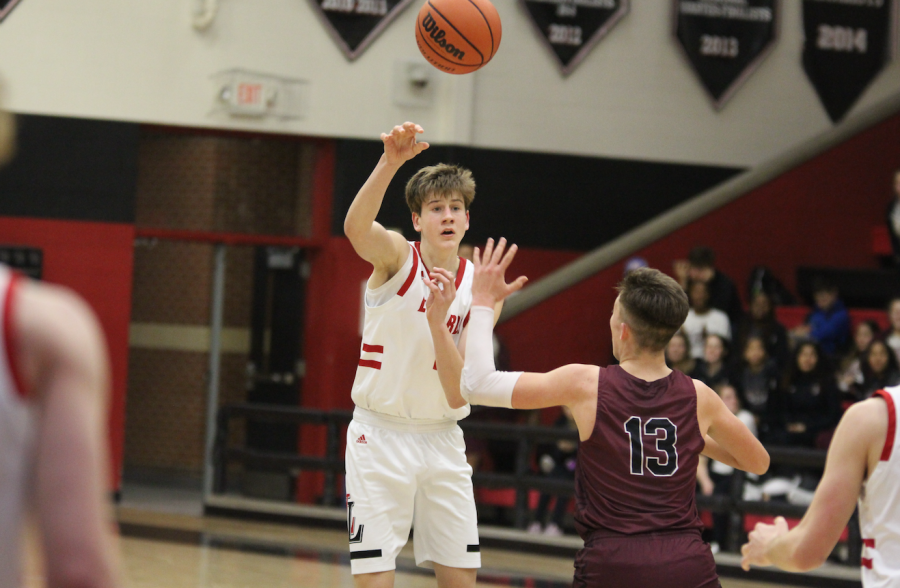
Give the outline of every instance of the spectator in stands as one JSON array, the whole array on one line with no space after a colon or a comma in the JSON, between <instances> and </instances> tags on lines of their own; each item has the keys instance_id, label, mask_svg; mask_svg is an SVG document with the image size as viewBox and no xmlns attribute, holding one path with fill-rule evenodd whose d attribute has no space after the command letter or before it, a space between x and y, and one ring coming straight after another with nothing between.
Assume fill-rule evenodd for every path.
<instances>
[{"instance_id":1,"label":"spectator in stands","mask_svg":"<svg viewBox=\"0 0 900 588\"><path fill-rule=\"evenodd\" d=\"M889 386L900 384L900 368L896 357L884 340L875 338L869 346L865 353L862 363L863 383L855 388L855 400L864 400L872 396L874 392Z\"/></svg>"},{"instance_id":2,"label":"spectator in stands","mask_svg":"<svg viewBox=\"0 0 900 588\"><path fill-rule=\"evenodd\" d=\"M874 339L879 336L880 331L877 323L871 320L859 322L856 328L853 339L853 345L850 352L841 360L836 377L837 386L842 396L842 403L850 404L855 401L854 390L863 384L862 364L867 349Z\"/></svg>"},{"instance_id":3,"label":"spectator in stands","mask_svg":"<svg viewBox=\"0 0 900 588\"><path fill-rule=\"evenodd\" d=\"M754 416L759 429L767 434L772 420L770 401L775 402L780 382L780 372L776 364L768 355L762 339L756 335L747 339L741 354L741 360L734 369L733 382L740 394L741 405L747 408Z\"/></svg>"},{"instance_id":4,"label":"spectator in stands","mask_svg":"<svg viewBox=\"0 0 900 588\"><path fill-rule=\"evenodd\" d=\"M893 351L900 362L900 297L893 297L889 303L887 309L890 326L886 338L886 342Z\"/></svg>"},{"instance_id":5,"label":"spectator in stands","mask_svg":"<svg viewBox=\"0 0 900 588\"><path fill-rule=\"evenodd\" d=\"M729 383L731 375L728 364L729 345L728 340L716 334L711 334L706 336L704 348L704 358L696 361L695 370L689 375L693 378L699 380L713 388L718 385Z\"/></svg>"},{"instance_id":6,"label":"spectator in stands","mask_svg":"<svg viewBox=\"0 0 900 588\"><path fill-rule=\"evenodd\" d=\"M696 366L696 361L691 354L690 349L690 344L686 335L682 330L678 330L673 336L665 350L665 355L667 364L671 369L679 371L689 376L694 370Z\"/></svg>"},{"instance_id":7,"label":"spectator in stands","mask_svg":"<svg viewBox=\"0 0 900 588\"><path fill-rule=\"evenodd\" d=\"M777 320L771 298L764 290L758 290L751 295L749 313L744 316L740 322L737 331L736 343L738 349L745 349L747 341L752 337L759 337L764 344L766 353L776 364L779 369L786 368L790 360L790 352L787 331Z\"/></svg>"},{"instance_id":8,"label":"spectator in stands","mask_svg":"<svg viewBox=\"0 0 900 588\"><path fill-rule=\"evenodd\" d=\"M784 426L783 442L789 445L814 448L819 435L833 429L840 418L840 403L838 393L831 370L817 343L813 341L804 341L798 345L794 352L793 361L783 383L783 392L779 397L782 404L777 412Z\"/></svg>"},{"instance_id":9,"label":"spectator in stands","mask_svg":"<svg viewBox=\"0 0 900 588\"><path fill-rule=\"evenodd\" d=\"M829 280L822 278L817 278L813 283L813 295L815 307L808 317L805 324L794 328L791 333L799 340L810 339L818 344L822 352L829 358L836 358L843 350L850 336L850 320L848 311L840 299L837 286Z\"/></svg>"},{"instance_id":10,"label":"spectator in stands","mask_svg":"<svg viewBox=\"0 0 900 588\"><path fill-rule=\"evenodd\" d=\"M900 266L900 169L895 171L893 179L893 189L895 197L892 200L887 212L887 226L891 239L894 261L896 265Z\"/></svg>"},{"instance_id":11,"label":"spectator in stands","mask_svg":"<svg viewBox=\"0 0 900 588\"><path fill-rule=\"evenodd\" d=\"M704 355L704 340L707 335L714 334L730 341L732 333L728 317L724 312L709 305L709 288L707 282L697 281L691 281L688 286L688 294L691 307L682 329L688 337L692 355L697 359L702 359Z\"/></svg>"},{"instance_id":12,"label":"spectator in stands","mask_svg":"<svg viewBox=\"0 0 900 588\"><path fill-rule=\"evenodd\" d=\"M697 477L701 492L705 496L717 495L722 496L730 496L734 468L725 464L701 456L697 472ZM756 421L753 414L742 408L738 393L734 386L723 384L714 388L728 409L740 419L756 437L757 435ZM710 544L713 554L717 552L727 537L729 513L713 513L713 530Z\"/></svg>"},{"instance_id":13,"label":"spectator in stands","mask_svg":"<svg viewBox=\"0 0 900 588\"><path fill-rule=\"evenodd\" d=\"M733 281L715 267L715 253L708 247L700 246L692 249L689 254L687 262L679 261L674 264L674 269L677 278L683 287L687 290L690 282L702 282L708 284L709 294L709 305L713 308L723 311L729 318L732 326L736 326L743 314L743 306L737 289Z\"/></svg>"},{"instance_id":14,"label":"spectator in stands","mask_svg":"<svg viewBox=\"0 0 900 588\"><path fill-rule=\"evenodd\" d=\"M539 458L538 463L543 474L551 478L574 480L577 452L577 440L561 439L547 451L543 451ZM547 493L541 493L534 521L528 528L528 533L542 533L549 536L563 536L563 523L567 508L570 502L570 495L557 495L552 518L550 522L546 522L549 504L554 495ZM563 406L561 414L553 426L577 432L577 426L571 411L568 406Z\"/></svg>"}]
</instances>

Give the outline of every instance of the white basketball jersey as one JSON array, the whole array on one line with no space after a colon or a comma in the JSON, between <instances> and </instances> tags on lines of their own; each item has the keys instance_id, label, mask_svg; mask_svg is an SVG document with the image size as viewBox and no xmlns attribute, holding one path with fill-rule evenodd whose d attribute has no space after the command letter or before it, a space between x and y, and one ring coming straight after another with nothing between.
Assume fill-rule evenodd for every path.
<instances>
[{"instance_id":1,"label":"white basketball jersey","mask_svg":"<svg viewBox=\"0 0 900 588\"><path fill-rule=\"evenodd\" d=\"M12 363L10 349L11 341L10 310L15 300L12 294L19 279L7 267L0 265L0 324L2 328L0 339L0 586L20 586L20 566L23 519L31 474L34 430L35 426L33 409L25 400L17 375L17 367Z\"/></svg>"},{"instance_id":2,"label":"white basketball jersey","mask_svg":"<svg viewBox=\"0 0 900 588\"><path fill-rule=\"evenodd\" d=\"M864 484L859 501L859 513L861 534L863 538L862 573L863 586L867 588L900 588L900 447L898 443L900 439L896 432L898 418L897 409L900 404L900 386L878 391L874 394L883 398L886 402L888 415L888 430L880 461Z\"/></svg>"},{"instance_id":3,"label":"white basketball jersey","mask_svg":"<svg viewBox=\"0 0 900 588\"><path fill-rule=\"evenodd\" d=\"M425 302L430 292L423 280L428 270L422 261L420 244L410 242L410 252L402 268L388 282L373 290L367 288L364 328L360 358L351 394L354 403L361 408L396 417L430 420L460 420L470 413L469 405L454 410L449 407L436 370L434 346L425 313ZM461 332L468 321L472 300L472 267L465 259L460 258L455 282L457 294L445 322L454 340L458 345ZM382 300L389 291L394 293L388 300L376 306L370 304L370 300Z\"/></svg>"}]
</instances>

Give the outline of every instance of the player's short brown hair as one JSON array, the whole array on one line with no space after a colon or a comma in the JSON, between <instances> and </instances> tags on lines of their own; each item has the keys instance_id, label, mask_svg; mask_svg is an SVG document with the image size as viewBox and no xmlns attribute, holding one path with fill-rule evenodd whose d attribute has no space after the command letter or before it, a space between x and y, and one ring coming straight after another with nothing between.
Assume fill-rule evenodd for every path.
<instances>
[{"instance_id":1,"label":"player's short brown hair","mask_svg":"<svg viewBox=\"0 0 900 588\"><path fill-rule=\"evenodd\" d=\"M641 268L629 272L618 285L619 300L623 321L628 324L634 334L638 347L652 351L660 351L664 349L675 332L683 325L689 310L688 297L679 284L672 278L655 269Z\"/></svg>"},{"instance_id":2,"label":"player's short brown hair","mask_svg":"<svg viewBox=\"0 0 900 588\"><path fill-rule=\"evenodd\" d=\"M407 182L405 193L406 201L411 211L416 214L421 214L423 204L428 197L435 195L442 197L450 197L455 193L461 196L467 211L475 197L475 182L471 171L459 166L448 164L438 164L433 166L422 168Z\"/></svg>"}]
</instances>

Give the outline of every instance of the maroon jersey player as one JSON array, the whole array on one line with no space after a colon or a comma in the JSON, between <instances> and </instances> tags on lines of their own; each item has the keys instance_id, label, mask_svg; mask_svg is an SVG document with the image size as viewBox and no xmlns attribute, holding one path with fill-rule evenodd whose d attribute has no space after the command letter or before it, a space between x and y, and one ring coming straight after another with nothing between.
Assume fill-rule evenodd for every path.
<instances>
[{"instance_id":1,"label":"maroon jersey player","mask_svg":"<svg viewBox=\"0 0 900 588\"><path fill-rule=\"evenodd\" d=\"M740 469L760 474L768 470L769 458L765 449L709 387L665 366L664 348L688 314L688 302L677 282L654 269L631 271L620 283L610 322L614 354L620 366L567 365L548 373L512 373L495 371L491 352L492 306L523 286L523 277L508 285L503 276L517 249L513 245L504 256L505 239L494 248L490 240L482 258L476 249L472 307L466 357L459 392L446 394L452 407L464 402L521 409L569 406L579 428L581 442L576 473L576 526L586 545L577 555L574 586L698 588L719 586L712 554L700 536L700 523L694 499L696 470L700 454ZM454 296L446 276L439 276L433 286L429 305L444 306ZM442 333L432 329L437 353L451 350Z\"/></svg>"}]
</instances>

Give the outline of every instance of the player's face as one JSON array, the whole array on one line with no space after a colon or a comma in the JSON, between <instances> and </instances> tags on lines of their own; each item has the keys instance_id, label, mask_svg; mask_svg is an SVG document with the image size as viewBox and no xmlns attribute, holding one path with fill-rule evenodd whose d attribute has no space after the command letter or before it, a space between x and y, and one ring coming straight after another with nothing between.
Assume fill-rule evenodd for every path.
<instances>
[{"instance_id":1,"label":"player's face","mask_svg":"<svg viewBox=\"0 0 900 588\"><path fill-rule=\"evenodd\" d=\"M461 196L457 194L448 197L430 196L423 203L421 215L413 215L414 228L421 233L423 241L428 241L432 246L452 248L456 250L469 227L469 215L465 208L464 202Z\"/></svg>"}]
</instances>

